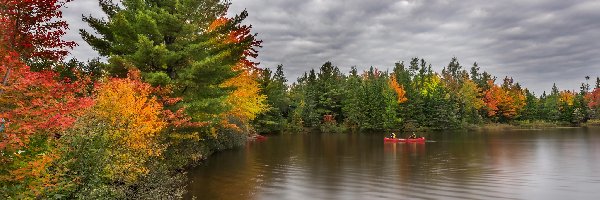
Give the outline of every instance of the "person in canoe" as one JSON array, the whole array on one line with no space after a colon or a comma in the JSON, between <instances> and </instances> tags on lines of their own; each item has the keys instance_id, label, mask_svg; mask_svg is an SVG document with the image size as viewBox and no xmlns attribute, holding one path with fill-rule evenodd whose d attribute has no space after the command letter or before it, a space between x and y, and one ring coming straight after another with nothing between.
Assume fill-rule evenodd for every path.
<instances>
[{"instance_id":1,"label":"person in canoe","mask_svg":"<svg viewBox=\"0 0 600 200\"><path fill-rule=\"evenodd\" d=\"M417 137L415 133L413 131L413 133L410 137L409 135L409 139L417 139Z\"/></svg>"},{"instance_id":2,"label":"person in canoe","mask_svg":"<svg viewBox=\"0 0 600 200\"><path fill-rule=\"evenodd\" d=\"M396 134L392 132L389 137L389 138L394 139L396 139Z\"/></svg>"}]
</instances>

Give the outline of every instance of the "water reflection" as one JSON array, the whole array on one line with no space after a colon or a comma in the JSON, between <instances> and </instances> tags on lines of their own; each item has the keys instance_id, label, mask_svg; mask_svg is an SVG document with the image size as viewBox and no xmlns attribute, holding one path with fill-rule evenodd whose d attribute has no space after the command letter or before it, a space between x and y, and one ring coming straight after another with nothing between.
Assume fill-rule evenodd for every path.
<instances>
[{"instance_id":1,"label":"water reflection","mask_svg":"<svg viewBox=\"0 0 600 200\"><path fill-rule=\"evenodd\" d=\"M250 143L244 148L219 153L210 158L205 164L189 172L192 181L189 186L188 198L194 196L200 199L404 199L408 198L425 199L488 199L493 198L516 199L597 199L600 195L600 178L598 174L600 165L600 130L580 128L533 131L488 132L459 132L432 134L427 137L437 141L422 144L408 143L383 143L383 134L303 134L275 136L261 142Z\"/></svg>"}]
</instances>

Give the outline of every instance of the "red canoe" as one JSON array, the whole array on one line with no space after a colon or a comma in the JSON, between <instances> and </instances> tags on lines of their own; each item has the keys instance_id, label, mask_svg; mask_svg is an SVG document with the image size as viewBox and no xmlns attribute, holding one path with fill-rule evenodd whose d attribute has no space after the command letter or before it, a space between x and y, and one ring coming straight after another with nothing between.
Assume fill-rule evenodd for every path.
<instances>
[{"instance_id":1,"label":"red canoe","mask_svg":"<svg viewBox=\"0 0 600 200\"><path fill-rule=\"evenodd\" d=\"M247 139L250 141L262 141L267 139L267 137L262 135L251 135L253 136L249 136Z\"/></svg>"},{"instance_id":2,"label":"red canoe","mask_svg":"<svg viewBox=\"0 0 600 200\"><path fill-rule=\"evenodd\" d=\"M394 138L396 139L390 138L385 137L384 140L386 142L424 142L426 141L425 137L422 137L414 139Z\"/></svg>"}]
</instances>

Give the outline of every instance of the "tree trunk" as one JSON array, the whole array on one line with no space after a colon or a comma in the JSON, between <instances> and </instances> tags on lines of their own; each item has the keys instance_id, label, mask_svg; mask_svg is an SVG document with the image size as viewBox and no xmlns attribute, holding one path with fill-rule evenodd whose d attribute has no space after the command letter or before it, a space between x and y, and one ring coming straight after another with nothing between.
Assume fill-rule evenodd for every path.
<instances>
[{"instance_id":1,"label":"tree trunk","mask_svg":"<svg viewBox=\"0 0 600 200\"><path fill-rule=\"evenodd\" d=\"M6 86L8 82L8 80L11 70L10 68L7 68L7 71L3 79L2 84L2 85ZM3 90L0 90L0 94L3 93Z\"/></svg>"}]
</instances>

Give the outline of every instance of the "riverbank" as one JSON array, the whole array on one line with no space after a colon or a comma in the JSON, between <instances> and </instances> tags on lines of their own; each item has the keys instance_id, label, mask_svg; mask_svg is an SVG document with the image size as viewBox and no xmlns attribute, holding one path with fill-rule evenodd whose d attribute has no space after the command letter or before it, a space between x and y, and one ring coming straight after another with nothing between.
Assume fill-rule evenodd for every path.
<instances>
[{"instance_id":1,"label":"riverbank","mask_svg":"<svg viewBox=\"0 0 600 200\"><path fill-rule=\"evenodd\" d=\"M508 124L500 123L487 123L480 125L475 125L466 129L471 130L515 130L526 129L530 130L535 129L543 129L566 128L574 128L586 126L583 124L577 126L567 123L562 123L542 121L537 120L533 121L523 120L525 121L516 121L512 123ZM600 126L600 123L597 124Z\"/></svg>"},{"instance_id":2,"label":"riverbank","mask_svg":"<svg viewBox=\"0 0 600 200\"><path fill-rule=\"evenodd\" d=\"M509 130L524 130L545 129L566 128L589 127L600 127L600 120L589 120L588 122L577 125L561 122L551 122L539 120L530 121L528 120L523 120L521 121L514 121L510 123L494 123L470 124L457 128L443 129L446 130L468 130L472 131ZM437 132L441 130L424 127L406 126L399 129L381 130L365 130L354 127L347 127L342 124L339 124L334 126L330 125L324 125L312 128L305 128L300 131L289 131L295 133L310 133L314 132L331 133L368 132L379 132L383 131L388 132L406 133L417 132L421 133L426 132Z\"/></svg>"},{"instance_id":3,"label":"riverbank","mask_svg":"<svg viewBox=\"0 0 600 200\"><path fill-rule=\"evenodd\" d=\"M600 127L600 119L592 119L594 120L589 120L581 125L583 127Z\"/></svg>"}]
</instances>

